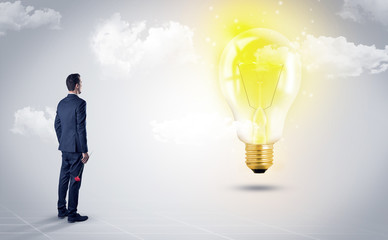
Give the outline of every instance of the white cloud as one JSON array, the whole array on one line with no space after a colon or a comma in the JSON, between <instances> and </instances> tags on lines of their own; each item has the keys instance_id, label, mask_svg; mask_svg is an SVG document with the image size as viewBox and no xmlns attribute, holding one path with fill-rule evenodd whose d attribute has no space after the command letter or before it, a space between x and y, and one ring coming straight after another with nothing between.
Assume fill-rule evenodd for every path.
<instances>
[{"instance_id":1,"label":"white cloud","mask_svg":"<svg viewBox=\"0 0 388 240\"><path fill-rule=\"evenodd\" d=\"M379 73L386 71L388 67L388 45L383 49L377 49L374 45L370 46L360 44L358 45L347 41L345 37L338 37L336 38L323 36L315 37L309 34L301 46L302 57L304 66L310 71L322 71L326 74L333 77L341 77L358 76L365 72L368 72L372 74Z\"/></svg>"},{"instance_id":2,"label":"white cloud","mask_svg":"<svg viewBox=\"0 0 388 240\"><path fill-rule=\"evenodd\" d=\"M22 29L29 28L36 28L45 25L52 29L59 29L59 25L61 17L61 14L53 9L45 8L41 10L34 10L34 6L23 6L19 0L13 3L9 2L4 2L0 3L0 36L5 35L7 31L12 30L18 31Z\"/></svg>"},{"instance_id":3,"label":"white cloud","mask_svg":"<svg viewBox=\"0 0 388 240\"><path fill-rule=\"evenodd\" d=\"M15 118L13 127L11 131L16 134L27 135L35 135L39 137L44 140L51 140L56 138L54 129L55 111L48 107L45 108L45 111L36 110L30 107L26 107L16 111L14 115Z\"/></svg>"},{"instance_id":4,"label":"white cloud","mask_svg":"<svg viewBox=\"0 0 388 240\"><path fill-rule=\"evenodd\" d=\"M104 66L105 71L116 76L128 76L134 67L138 68L141 64L148 72L152 67L169 64L178 64L195 61L196 57L194 50L192 38L193 38L193 31L188 27L179 23L171 21L159 27L152 27L147 29L146 22L129 23L121 19L120 13L115 13L112 17L106 20L99 25L92 37L91 47L101 65Z\"/></svg>"},{"instance_id":5,"label":"white cloud","mask_svg":"<svg viewBox=\"0 0 388 240\"><path fill-rule=\"evenodd\" d=\"M227 135L231 136L231 134L236 135L235 124L232 119L223 117L216 113L212 114L204 113L197 113L195 114L188 114L179 119L160 121L152 121L150 122L155 139L162 142L172 142L178 144L203 145L202 144L221 139Z\"/></svg>"},{"instance_id":6,"label":"white cloud","mask_svg":"<svg viewBox=\"0 0 388 240\"><path fill-rule=\"evenodd\" d=\"M369 19L382 23L380 24L388 25L388 0L344 0L342 11L338 13L342 18L346 19L350 19L357 22L361 22L365 19Z\"/></svg>"}]
</instances>

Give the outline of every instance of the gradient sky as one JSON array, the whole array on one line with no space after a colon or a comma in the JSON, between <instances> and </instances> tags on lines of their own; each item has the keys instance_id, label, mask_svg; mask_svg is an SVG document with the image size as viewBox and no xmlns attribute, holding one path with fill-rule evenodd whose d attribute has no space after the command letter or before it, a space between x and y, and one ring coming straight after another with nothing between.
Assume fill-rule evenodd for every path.
<instances>
[{"instance_id":1,"label":"gradient sky","mask_svg":"<svg viewBox=\"0 0 388 240\"><path fill-rule=\"evenodd\" d=\"M67 93L65 79L70 73L79 72L83 81L83 93L79 96L87 101L87 126L89 149L93 154L85 170L82 192L99 200L160 207L183 205L194 208L201 207L251 211L278 218L311 214L321 221L353 221L370 224L388 223L388 192L385 184L388 180L386 172L388 153L386 137L388 133L387 71L388 65L388 2L382 0L364 1L305 0L263 1L50 1L28 0L24 1L0 2L0 77L3 92L0 96L1 115L0 120L0 201L22 204L25 199L48 199L55 210L56 190L61 157L54 133L53 120L57 104ZM244 164L244 144L238 140L233 128L232 115L219 89L217 75L218 58L225 44L237 33L253 27L271 28L282 33L290 40L298 44L304 65L301 89L288 115L282 140L275 145L274 165L263 175L254 175ZM266 189L269 191L248 191L254 189Z\"/></svg>"}]
</instances>

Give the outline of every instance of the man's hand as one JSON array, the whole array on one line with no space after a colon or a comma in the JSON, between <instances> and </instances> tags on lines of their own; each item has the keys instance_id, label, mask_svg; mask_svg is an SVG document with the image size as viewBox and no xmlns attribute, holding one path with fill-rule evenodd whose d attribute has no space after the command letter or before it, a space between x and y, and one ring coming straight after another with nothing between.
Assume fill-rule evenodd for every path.
<instances>
[{"instance_id":1,"label":"man's hand","mask_svg":"<svg viewBox=\"0 0 388 240\"><path fill-rule=\"evenodd\" d=\"M88 161L89 157L88 153L82 153L83 158L81 160L83 164L86 164Z\"/></svg>"}]
</instances>

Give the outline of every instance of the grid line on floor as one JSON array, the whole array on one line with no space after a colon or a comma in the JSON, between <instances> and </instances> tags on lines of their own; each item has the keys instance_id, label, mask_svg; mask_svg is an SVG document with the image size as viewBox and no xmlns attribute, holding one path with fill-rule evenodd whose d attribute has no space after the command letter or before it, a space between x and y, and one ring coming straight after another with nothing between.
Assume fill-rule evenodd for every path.
<instances>
[{"instance_id":1,"label":"grid line on floor","mask_svg":"<svg viewBox=\"0 0 388 240\"><path fill-rule=\"evenodd\" d=\"M100 213L85 223L73 225L57 221L53 214L47 213L50 217L39 211L28 212L9 208L0 205L0 226L0 239L27 239L34 237L41 239L65 239L72 235L88 239L131 239L144 240L169 239L173 240L214 239L234 240L249 239L322 239L369 239L387 239L387 233L377 230L380 225L375 227L371 225L369 229L347 224L341 225L339 230L332 225L312 224L287 224L276 222L262 222L260 218L249 214L211 211L195 212L153 211L141 210L134 214L132 211L123 211L119 214L127 216L115 216L109 217L107 212ZM363 231L353 231L354 226ZM61 228L69 226L68 230ZM318 226L312 228L308 226ZM345 226L345 231L341 228ZM347 225L350 229L346 230Z\"/></svg>"},{"instance_id":2,"label":"grid line on floor","mask_svg":"<svg viewBox=\"0 0 388 240\"><path fill-rule=\"evenodd\" d=\"M5 209L9 211L11 213L17 218L23 222L27 225L28 225L38 232L40 233L49 239L53 239L50 236L40 230L24 219L14 212L8 208L2 205L1 205L3 209Z\"/></svg>"},{"instance_id":3,"label":"grid line on floor","mask_svg":"<svg viewBox=\"0 0 388 240\"><path fill-rule=\"evenodd\" d=\"M242 219L244 219L249 222L251 222L255 224L259 224L264 226L276 229L299 236L300 236L315 240L319 240L319 239L309 235L304 234L289 230L285 228L264 223L256 221L246 217L237 216L232 214L224 214L230 216Z\"/></svg>"},{"instance_id":4,"label":"grid line on floor","mask_svg":"<svg viewBox=\"0 0 388 240\"><path fill-rule=\"evenodd\" d=\"M137 236L137 235L126 230L119 227L104 220L100 219L95 219L97 220L113 227L119 230L120 231L132 236L136 238L136 239L143 240L145 240L139 236Z\"/></svg>"},{"instance_id":5,"label":"grid line on floor","mask_svg":"<svg viewBox=\"0 0 388 240\"><path fill-rule=\"evenodd\" d=\"M200 230L205 231L207 233L209 233L228 240L234 240L234 239L218 233L212 231L202 227L189 223L186 222L178 219L173 218L169 216L164 215L160 215L160 216L170 220L175 221L179 223L183 224L187 226L193 227Z\"/></svg>"}]
</instances>

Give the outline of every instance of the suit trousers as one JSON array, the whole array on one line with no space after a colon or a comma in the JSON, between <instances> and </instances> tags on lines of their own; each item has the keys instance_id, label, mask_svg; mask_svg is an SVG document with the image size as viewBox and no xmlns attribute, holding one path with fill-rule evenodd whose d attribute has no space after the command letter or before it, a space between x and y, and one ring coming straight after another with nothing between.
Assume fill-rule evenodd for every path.
<instances>
[{"instance_id":1,"label":"suit trousers","mask_svg":"<svg viewBox=\"0 0 388 240\"><path fill-rule=\"evenodd\" d=\"M81 169L83 164L81 160L82 158L82 153L66 152L62 151L62 163L60 173L58 189L58 204L57 202L58 211L61 212L66 211L66 198L67 192L69 189L68 202L68 212L69 216L75 215L77 212L78 199L79 195L79 190L81 186L83 168L81 172ZM75 181L75 176L79 176L80 181Z\"/></svg>"}]
</instances>

